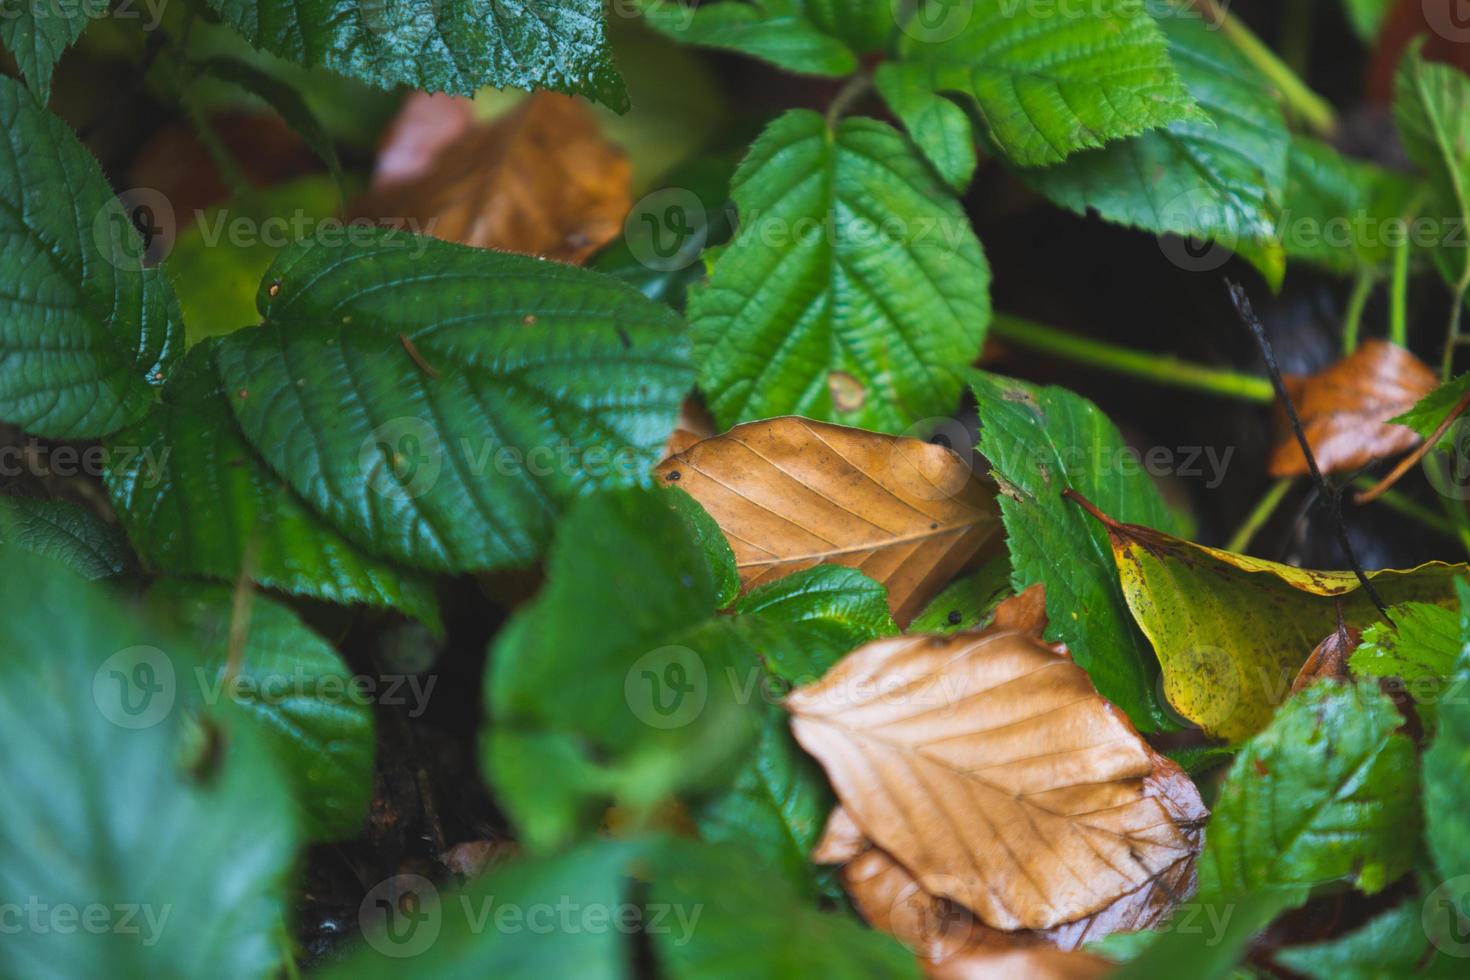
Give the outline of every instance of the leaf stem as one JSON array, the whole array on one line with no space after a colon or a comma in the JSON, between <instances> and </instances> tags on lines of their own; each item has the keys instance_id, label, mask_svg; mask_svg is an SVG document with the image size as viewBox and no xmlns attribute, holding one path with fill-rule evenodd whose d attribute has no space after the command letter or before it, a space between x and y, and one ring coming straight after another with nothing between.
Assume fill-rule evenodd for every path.
<instances>
[{"instance_id":1,"label":"leaf stem","mask_svg":"<svg viewBox=\"0 0 1470 980\"><path fill-rule=\"evenodd\" d=\"M1276 88L1281 99L1306 125L1320 136L1330 137L1337 128L1336 111L1327 100L1309 88L1295 72L1239 20L1220 7L1216 0L1176 0L1194 8L1219 29L1241 55L1251 62Z\"/></svg>"},{"instance_id":2,"label":"leaf stem","mask_svg":"<svg viewBox=\"0 0 1470 980\"><path fill-rule=\"evenodd\" d=\"M1461 322L1467 289L1470 289L1470 263L1466 268L1455 288L1453 308L1450 315L1441 362L1441 382L1448 382L1452 372L1455 349L1459 341Z\"/></svg>"},{"instance_id":3,"label":"leaf stem","mask_svg":"<svg viewBox=\"0 0 1470 980\"><path fill-rule=\"evenodd\" d=\"M1358 345L1362 315L1367 301L1371 296L1377 280L1373 271L1364 269L1355 281L1344 315L1343 330L1343 355L1350 355L1355 351Z\"/></svg>"},{"instance_id":4,"label":"leaf stem","mask_svg":"<svg viewBox=\"0 0 1470 980\"><path fill-rule=\"evenodd\" d=\"M870 90L873 84L872 76L866 72L853 75L836 93L825 114L826 127L830 131L834 131L843 114L847 111Z\"/></svg>"},{"instance_id":5,"label":"leaf stem","mask_svg":"<svg viewBox=\"0 0 1470 980\"><path fill-rule=\"evenodd\" d=\"M1392 274L1390 286L1389 327L1389 340L1400 347L1407 347L1407 293L1409 249L1407 236L1403 236L1393 250Z\"/></svg>"},{"instance_id":6,"label":"leaf stem","mask_svg":"<svg viewBox=\"0 0 1470 980\"><path fill-rule=\"evenodd\" d=\"M1269 487L1225 546L1226 551L1243 553L1254 537L1272 516L1287 493L1295 483L1295 477L1280 478Z\"/></svg>"},{"instance_id":7,"label":"leaf stem","mask_svg":"<svg viewBox=\"0 0 1470 980\"><path fill-rule=\"evenodd\" d=\"M1459 530L1453 522L1446 518L1437 514L1398 491L1392 490L1385 490L1377 496L1376 502L1431 529L1453 538L1459 538ZM1373 487L1373 480L1367 476L1360 476L1353 481L1353 486L1361 490L1365 490Z\"/></svg>"},{"instance_id":8,"label":"leaf stem","mask_svg":"<svg viewBox=\"0 0 1470 980\"><path fill-rule=\"evenodd\" d=\"M996 314L992 320L990 332L1015 344L1093 366L1169 385L1188 388L1258 403L1270 403L1275 399L1270 381L1262 377L1185 362L1171 356L1138 351L1074 334L1012 315Z\"/></svg>"}]
</instances>

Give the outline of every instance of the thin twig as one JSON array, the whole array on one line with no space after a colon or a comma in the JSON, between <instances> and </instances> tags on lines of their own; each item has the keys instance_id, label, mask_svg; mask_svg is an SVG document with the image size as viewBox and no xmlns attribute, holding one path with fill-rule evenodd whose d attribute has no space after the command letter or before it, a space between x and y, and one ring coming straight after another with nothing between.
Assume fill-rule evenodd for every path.
<instances>
[{"instance_id":1,"label":"thin twig","mask_svg":"<svg viewBox=\"0 0 1470 980\"><path fill-rule=\"evenodd\" d=\"M1435 429L1433 433L1377 483L1368 489L1355 494L1354 503L1361 504L1371 502L1398 482L1398 480L1429 453L1455 421L1470 405L1470 391L1467 391Z\"/></svg>"},{"instance_id":2,"label":"thin twig","mask_svg":"<svg viewBox=\"0 0 1470 980\"><path fill-rule=\"evenodd\" d=\"M1362 568L1351 545L1341 511L1340 493L1322 474L1305 434L1293 402L1287 392L1271 345L1260 321L1255 313L1243 288L1239 283L1226 279L1226 286L1237 313L1253 335L1265 361L1270 378L1298 443L1308 464L1311 477L1323 498L1331 515L1335 534L1348 562L1364 591L1389 623L1394 624L1386 606Z\"/></svg>"}]
</instances>

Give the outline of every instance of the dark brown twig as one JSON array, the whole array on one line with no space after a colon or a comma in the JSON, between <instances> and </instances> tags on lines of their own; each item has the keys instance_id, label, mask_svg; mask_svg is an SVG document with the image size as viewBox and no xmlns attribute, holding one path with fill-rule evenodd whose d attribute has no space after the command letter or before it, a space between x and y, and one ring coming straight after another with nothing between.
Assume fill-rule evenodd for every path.
<instances>
[{"instance_id":1,"label":"dark brown twig","mask_svg":"<svg viewBox=\"0 0 1470 980\"><path fill-rule=\"evenodd\" d=\"M1326 480L1319 467L1304 432L1293 402L1285 387L1272 347L1243 287L1232 280L1225 279L1226 286L1237 314L1251 332L1261 352L1278 399L1286 412L1290 426L1307 462L1311 478L1330 514L1336 538L1351 568L1363 589L1390 625L1395 625L1385 604L1362 568L1351 545L1341 511L1341 497L1338 489Z\"/></svg>"}]
</instances>

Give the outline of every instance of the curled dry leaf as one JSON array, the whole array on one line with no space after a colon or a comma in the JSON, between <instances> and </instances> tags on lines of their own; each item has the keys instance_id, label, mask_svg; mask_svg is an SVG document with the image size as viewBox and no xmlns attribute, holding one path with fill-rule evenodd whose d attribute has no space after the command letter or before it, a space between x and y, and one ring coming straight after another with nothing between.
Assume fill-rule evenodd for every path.
<instances>
[{"instance_id":1,"label":"curled dry leaf","mask_svg":"<svg viewBox=\"0 0 1470 980\"><path fill-rule=\"evenodd\" d=\"M1381 340L1369 339L1350 356L1313 375L1287 376L1283 380L1302 421L1303 431L1323 473L1356 469L1375 459L1409 450L1420 440L1411 429L1387 421L1407 411L1439 384L1436 373L1403 347ZM1310 470L1283 412L1278 412L1269 469L1274 477L1306 475Z\"/></svg>"},{"instance_id":2,"label":"curled dry leaf","mask_svg":"<svg viewBox=\"0 0 1470 980\"><path fill-rule=\"evenodd\" d=\"M1347 680L1348 676L1348 661L1361 641L1362 631L1340 623L1339 628L1322 640L1313 650L1292 684L1290 693L1294 694L1319 679Z\"/></svg>"},{"instance_id":3,"label":"curled dry leaf","mask_svg":"<svg viewBox=\"0 0 1470 980\"><path fill-rule=\"evenodd\" d=\"M998 541L1001 529L994 488L951 449L926 442L793 417L783 417L736 426L723 435L706 439L665 460L656 470L661 480L690 492L718 523L734 551L743 591L823 562L855 567L886 587L895 620L903 627L988 543Z\"/></svg>"},{"instance_id":4,"label":"curled dry leaf","mask_svg":"<svg viewBox=\"0 0 1470 980\"><path fill-rule=\"evenodd\" d=\"M483 125L463 127L463 109L454 103L424 97L410 99L380 152L383 158L373 191L353 208L355 214L469 245L519 252L577 264L618 235L630 206L631 167L621 152L602 138L596 119L586 106L567 96L546 92L531 96L505 116ZM434 134L438 148L427 161L402 145L427 131Z\"/></svg>"},{"instance_id":5,"label":"curled dry leaf","mask_svg":"<svg viewBox=\"0 0 1470 980\"><path fill-rule=\"evenodd\" d=\"M876 640L847 656L817 683L797 689L786 700L796 740L822 763L847 814L824 838L819 855L851 853L851 823L933 894L968 909L986 926L1003 930L1047 930L1091 916L1179 871L1190 877L1204 810L1193 784L1174 766L1152 752L1123 714L1097 694L1085 672L1065 656L1024 634L1007 631L908 637Z\"/></svg>"}]
</instances>

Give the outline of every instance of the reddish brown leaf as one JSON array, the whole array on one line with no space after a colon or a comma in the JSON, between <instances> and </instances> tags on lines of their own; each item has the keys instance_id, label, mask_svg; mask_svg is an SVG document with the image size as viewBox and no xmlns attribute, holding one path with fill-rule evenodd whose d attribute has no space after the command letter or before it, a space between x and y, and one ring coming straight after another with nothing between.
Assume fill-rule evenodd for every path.
<instances>
[{"instance_id":1,"label":"reddish brown leaf","mask_svg":"<svg viewBox=\"0 0 1470 980\"><path fill-rule=\"evenodd\" d=\"M1300 417L1305 435L1323 473L1355 469L1375 459L1412 449L1419 439L1408 427L1388 423L1389 419L1406 411L1437 386L1437 374L1402 346L1370 338L1350 356L1311 376L1286 376L1283 380ZM1307 474L1307 463L1283 413L1278 413L1269 473L1280 478Z\"/></svg>"},{"instance_id":2,"label":"reddish brown leaf","mask_svg":"<svg viewBox=\"0 0 1470 980\"><path fill-rule=\"evenodd\" d=\"M571 97L543 91L529 98L505 116L490 123L461 128L463 110L450 103L411 99L388 141L373 192L353 207L354 214L390 224L415 227L439 238L475 246L520 252L578 264L621 233L623 219L630 207L631 168L623 154L603 139L591 110ZM425 131L437 145L424 160L401 147Z\"/></svg>"},{"instance_id":3,"label":"reddish brown leaf","mask_svg":"<svg viewBox=\"0 0 1470 980\"><path fill-rule=\"evenodd\" d=\"M1346 679L1348 675L1347 662L1361 640L1361 630L1341 624L1338 629L1322 640L1314 649L1294 680L1291 690L1293 694L1319 679Z\"/></svg>"}]
</instances>

